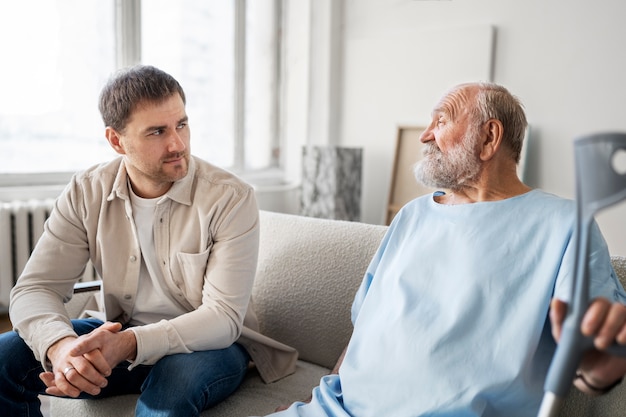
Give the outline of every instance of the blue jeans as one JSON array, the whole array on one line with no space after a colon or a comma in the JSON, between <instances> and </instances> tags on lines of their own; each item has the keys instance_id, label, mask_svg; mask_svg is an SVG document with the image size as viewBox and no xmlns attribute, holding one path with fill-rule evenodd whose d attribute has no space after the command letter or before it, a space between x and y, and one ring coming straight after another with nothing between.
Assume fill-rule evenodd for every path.
<instances>
[{"instance_id":1,"label":"blue jeans","mask_svg":"<svg viewBox=\"0 0 626 417\"><path fill-rule=\"evenodd\" d=\"M220 402L235 391L243 381L250 358L246 351L239 344L234 344L228 348L165 356L152 366L138 366L129 371L127 361L119 364L108 379L108 384L97 397L82 393L80 398L96 399L125 394L140 394L135 411L136 416L155 417L185 417L198 416L203 410ZM3 415L14 417L41 416L39 394L43 394L46 387L37 375L44 370L30 349L16 332L10 331L0 335L0 409ZM80 335L88 333L101 325L101 321L93 319L72 320L75 331Z\"/></svg>"}]
</instances>

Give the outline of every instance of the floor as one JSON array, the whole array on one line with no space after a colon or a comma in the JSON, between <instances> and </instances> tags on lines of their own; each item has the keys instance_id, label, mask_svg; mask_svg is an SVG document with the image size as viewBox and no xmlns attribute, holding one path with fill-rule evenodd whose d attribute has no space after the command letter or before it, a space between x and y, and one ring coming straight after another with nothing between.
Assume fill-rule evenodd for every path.
<instances>
[{"instance_id":1,"label":"floor","mask_svg":"<svg viewBox=\"0 0 626 417\"><path fill-rule=\"evenodd\" d=\"M0 333L3 333L7 331L11 330L11 324L7 313L2 313L0 316Z\"/></svg>"},{"instance_id":2,"label":"floor","mask_svg":"<svg viewBox=\"0 0 626 417\"><path fill-rule=\"evenodd\" d=\"M10 321L7 313L2 313L0 316L0 333L3 333L12 329ZM49 399L45 396L41 396L40 398L42 402L41 410L44 417L50 417L49 408Z\"/></svg>"}]
</instances>

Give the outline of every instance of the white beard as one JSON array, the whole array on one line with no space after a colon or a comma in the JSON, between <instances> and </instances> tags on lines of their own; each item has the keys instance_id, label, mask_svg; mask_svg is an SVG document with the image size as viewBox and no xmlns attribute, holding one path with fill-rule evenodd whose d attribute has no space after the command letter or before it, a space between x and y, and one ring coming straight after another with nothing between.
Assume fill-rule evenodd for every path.
<instances>
[{"instance_id":1,"label":"white beard","mask_svg":"<svg viewBox=\"0 0 626 417\"><path fill-rule=\"evenodd\" d=\"M467 184L477 179L481 169L482 163L478 155L475 144L477 136L473 132L469 132L463 137L462 142L451 149L445 154L438 147L434 141L427 144L423 152L424 158L416 163L413 170L416 180L426 186L430 187L457 190L463 188Z\"/></svg>"}]
</instances>

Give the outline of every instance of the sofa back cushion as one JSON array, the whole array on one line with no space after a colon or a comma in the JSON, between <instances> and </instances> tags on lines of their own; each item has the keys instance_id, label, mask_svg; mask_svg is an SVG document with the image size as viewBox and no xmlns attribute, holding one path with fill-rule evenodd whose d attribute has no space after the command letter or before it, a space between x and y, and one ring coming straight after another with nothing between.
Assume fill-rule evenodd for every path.
<instances>
[{"instance_id":1,"label":"sofa back cushion","mask_svg":"<svg viewBox=\"0 0 626 417\"><path fill-rule=\"evenodd\" d=\"M626 257L622 256L612 256L611 258L612 264L615 270L617 275L621 282L626 289Z\"/></svg>"},{"instance_id":2,"label":"sofa back cushion","mask_svg":"<svg viewBox=\"0 0 626 417\"><path fill-rule=\"evenodd\" d=\"M297 349L301 359L329 368L333 367L348 341L352 331L350 312L352 301L367 268L387 228L384 226L260 211L260 242L258 268L253 291L253 300L262 333Z\"/></svg>"}]
</instances>

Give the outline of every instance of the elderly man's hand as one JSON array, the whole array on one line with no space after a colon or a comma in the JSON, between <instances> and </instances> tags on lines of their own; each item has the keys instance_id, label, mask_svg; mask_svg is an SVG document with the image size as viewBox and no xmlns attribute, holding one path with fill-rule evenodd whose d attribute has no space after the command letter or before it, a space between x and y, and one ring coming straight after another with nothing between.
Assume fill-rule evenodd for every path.
<instances>
[{"instance_id":1,"label":"elderly man's hand","mask_svg":"<svg viewBox=\"0 0 626 417\"><path fill-rule=\"evenodd\" d=\"M591 394L598 394L602 389L611 385L622 378L626 373L626 359L608 354L604 351L615 342L622 345L626 345L626 306L620 303L613 303L601 297L593 301L585 313L581 325L581 334L593 338L595 349L585 353L578 370L584 381L576 380L575 384L581 391ZM553 336L558 343L562 330L562 326L567 310L567 304L555 298L551 304L550 317ZM600 389L594 391L591 386Z\"/></svg>"}]
</instances>

